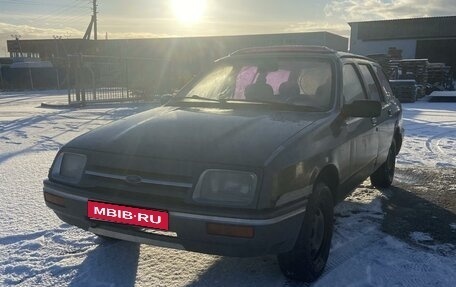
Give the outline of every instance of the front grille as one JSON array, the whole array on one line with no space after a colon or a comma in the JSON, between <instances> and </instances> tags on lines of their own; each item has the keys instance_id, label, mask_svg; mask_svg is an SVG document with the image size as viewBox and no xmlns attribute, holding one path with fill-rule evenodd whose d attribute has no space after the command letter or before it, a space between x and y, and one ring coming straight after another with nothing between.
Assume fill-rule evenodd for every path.
<instances>
[{"instance_id":1,"label":"front grille","mask_svg":"<svg viewBox=\"0 0 456 287\"><path fill-rule=\"evenodd\" d=\"M191 197L191 193L193 189L192 178L187 176L161 174L150 172L140 172L136 170L123 170L90 165L85 170L82 182L82 186L99 200L110 202L128 204L134 206L150 207L167 209L171 206L177 207L185 204Z\"/></svg>"},{"instance_id":2,"label":"front grille","mask_svg":"<svg viewBox=\"0 0 456 287\"><path fill-rule=\"evenodd\" d=\"M121 174L116 174L86 170L85 174L90 176L114 180L123 181L127 183L134 184L146 184L166 186L182 188L192 188L192 182L175 181L171 181L158 178L143 178L142 176L135 174L129 174L125 175Z\"/></svg>"}]
</instances>

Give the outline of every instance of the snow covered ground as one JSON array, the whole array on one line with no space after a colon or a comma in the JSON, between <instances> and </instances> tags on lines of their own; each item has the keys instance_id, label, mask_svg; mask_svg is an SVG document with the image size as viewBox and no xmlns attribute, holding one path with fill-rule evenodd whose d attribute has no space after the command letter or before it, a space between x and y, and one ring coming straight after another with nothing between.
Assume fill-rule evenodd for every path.
<instances>
[{"instance_id":1,"label":"snow covered ground","mask_svg":"<svg viewBox=\"0 0 456 287\"><path fill-rule=\"evenodd\" d=\"M63 223L45 206L42 197L42 182L59 147L76 136L99 126L142 110L147 107L104 107L69 110L40 108L39 104L44 101L64 101L66 97L58 92L36 93L0 93L0 285L7 286L306 286L302 283L288 281L281 274L274 256L243 259L207 255L124 242L109 242L100 240L96 236ZM412 243L397 238L382 231L385 213L381 203L392 195L372 188L367 181L348 198L336 207L336 222L332 249L326 273L313 286L456 286L456 244L437 244L430 233L419 231L410 232L409 238ZM456 167L456 103L436 103L419 102L405 105L404 120L407 131L407 137L398 160L398 166L434 169ZM448 227L456 234L456 221Z\"/></svg>"},{"instance_id":2,"label":"snow covered ground","mask_svg":"<svg viewBox=\"0 0 456 287\"><path fill-rule=\"evenodd\" d=\"M443 168L448 167L456 168L456 103L452 102L430 102L421 101L411 104L403 104L404 110L404 114L403 118L406 129L406 140L398 159L399 166L411 166L436 168L441 167Z\"/></svg>"}]
</instances>

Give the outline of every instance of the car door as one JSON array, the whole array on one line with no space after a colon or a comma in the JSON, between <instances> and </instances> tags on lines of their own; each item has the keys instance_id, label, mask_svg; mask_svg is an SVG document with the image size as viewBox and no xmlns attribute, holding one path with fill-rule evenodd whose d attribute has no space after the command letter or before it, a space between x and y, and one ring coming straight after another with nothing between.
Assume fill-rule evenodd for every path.
<instances>
[{"instance_id":1,"label":"car door","mask_svg":"<svg viewBox=\"0 0 456 287\"><path fill-rule=\"evenodd\" d=\"M349 117L345 119L345 127L347 130L347 134L351 142L350 151L350 165L351 175L358 178L367 177L373 170L378 151L378 138L375 129L375 124L371 118ZM366 89L363 83L362 78L356 64L353 62L346 62L343 67L343 95L344 105L349 104L356 100L364 100L368 99Z\"/></svg>"},{"instance_id":2,"label":"car door","mask_svg":"<svg viewBox=\"0 0 456 287\"><path fill-rule=\"evenodd\" d=\"M378 131L379 139L379 153L376 165L378 166L385 162L388 154L389 149L391 145L394 134L395 124L397 118L395 115L397 108L393 106L393 93L389 84L388 80L381 67L375 64L371 69L371 73L376 81L382 105L382 109L380 117L377 119L379 132Z\"/></svg>"},{"instance_id":3,"label":"car door","mask_svg":"<svg viewBox=\"0 0 456 287\"><path fill-rule=\"evenodd\" d=\"M372 150L372 153L376 153L375 157L374 168L378 165L378 159L379 151L384 149L383 145L387 141L381 131L385 131L385 125L387 120L388 114L388 105L384 97L380 88L378 80L371 64L371 63L366 61L358 63L358 66L364 81L364 83L367 93L367 99L380 102L382 105L382 111L379 117L371 118L374 128L373 132L377 142L377 151Z\"/></svg>"}]
</instances>

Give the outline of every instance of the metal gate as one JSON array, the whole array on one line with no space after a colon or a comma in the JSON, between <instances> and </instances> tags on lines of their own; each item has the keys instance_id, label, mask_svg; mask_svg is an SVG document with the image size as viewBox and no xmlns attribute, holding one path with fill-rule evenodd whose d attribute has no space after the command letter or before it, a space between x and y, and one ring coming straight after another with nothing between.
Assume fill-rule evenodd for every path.
<instances>
[{"instance_id":1,"label":"metal gate","mask_svg":"<svg viewBox=\"0 0 456 287\"><path fill-rule=\"evenodd\" d=\"M180 65L175 62L161 59L133 58L125 58L81 55L68 55L68 98L69 104L79 104L84 105L90 103L143 101L153 98L154 96L173 92L178 89L187 81L191 78L192 74L181 67L186 65Z\"/></svg>"}]
</instances>

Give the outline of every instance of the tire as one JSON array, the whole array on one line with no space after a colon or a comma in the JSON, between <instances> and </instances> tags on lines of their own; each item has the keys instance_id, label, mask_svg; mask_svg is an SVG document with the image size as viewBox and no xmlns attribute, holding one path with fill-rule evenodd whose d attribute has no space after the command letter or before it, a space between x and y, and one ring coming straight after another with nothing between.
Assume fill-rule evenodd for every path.
<instances>
[{"instance_id":1,"label":"tire","mask_svg":"<svg viewBox=\"0 0 456 287\"><path fill-rule=\"evenodd\" d=\"M370 177L371 182L373 186L380 188L385 188L390 187L393 181L394 177L395 170L396 154L396 144L394 140L393 140L389 150L387 159Z\"/></svg>"},{"instance_id":2,"label":"tire","mask_svg":"<svg viewBox=\"0 0 456 287\"><path fill-rule=\"evenodd\" d=\"M333 212L334 205L331 191L325 183L317 183L307 205L304 220L296 243L292 250L278 255L278 263L283 274L290 279L308 282L313 282L323 273L329 254L333 229Z\"/></svg>"}]
</instances>

